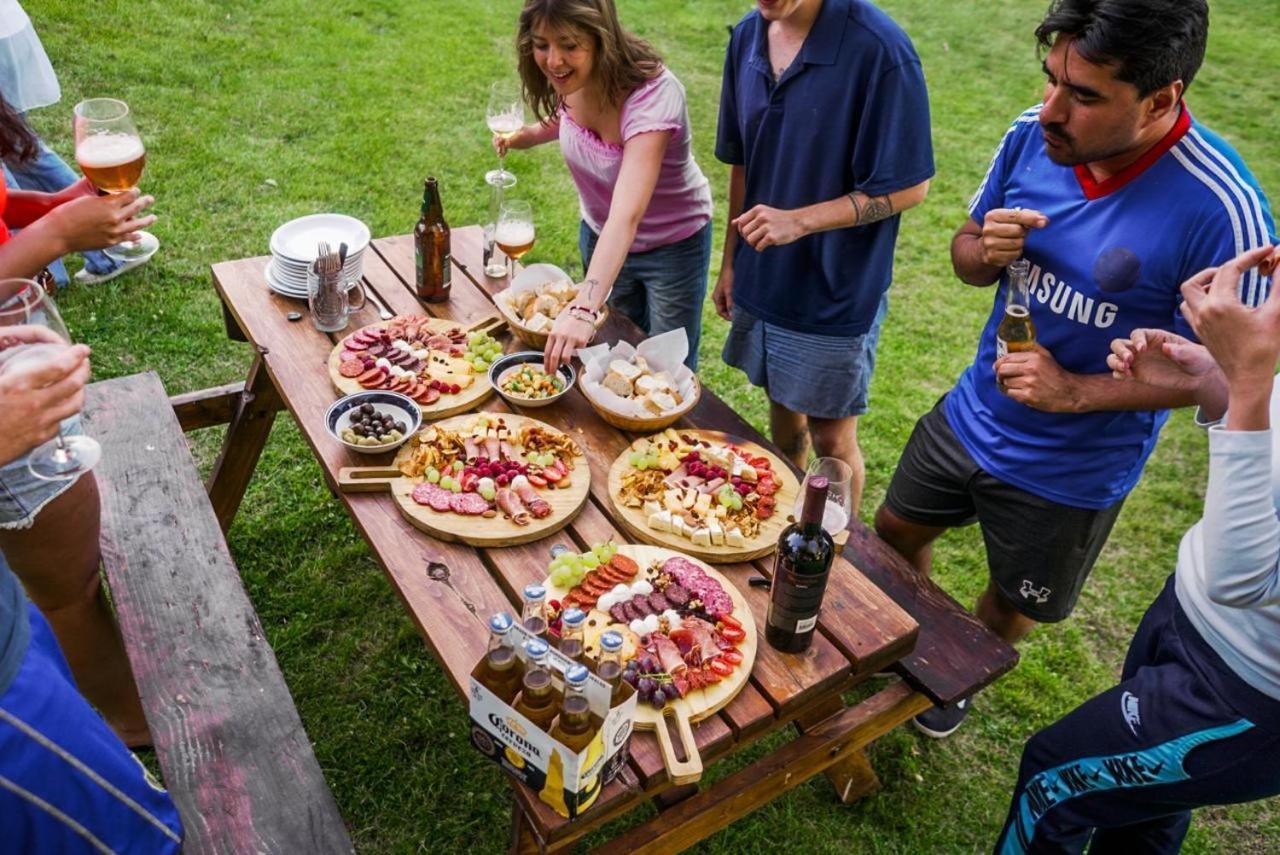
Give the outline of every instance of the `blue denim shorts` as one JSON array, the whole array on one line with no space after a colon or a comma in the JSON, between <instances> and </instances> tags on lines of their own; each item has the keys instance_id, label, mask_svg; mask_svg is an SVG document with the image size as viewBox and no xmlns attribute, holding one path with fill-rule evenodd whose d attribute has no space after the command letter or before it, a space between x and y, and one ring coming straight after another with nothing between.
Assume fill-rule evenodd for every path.
<instances>
[{"instance_id":1,"label":"blue denim shorts","mask_svg":"<svg viewBox=\"0 0 1280 855\"><path fill-rule=\"evenodd\" d=\"M48 481L37 478L27 469L26 455L0 467L0 530L31 528L36 516L45 506L72 486L76 479ZM76 415L64 421L61 430L63 436L82 434L80 416Z\"/></svg>"},{"instance_id":2,"label":"blue denim shorts","mask_svg":"<svg viewBox=\"0 0 1280 855\"><path fill-rule=\"evenodd\" d=\"M701 328L702 309L706 292L712 240L712 225L708 223L688 238L647 251L627 254L608 300L610 308L628 317L650 337L678 328L685 328L690 347L684 364L696 371ZM588 268L598 237L583 221L580 226L580 248L584 269Z\"/></svg>"},{"instance_id":3,"label":"blue denim shorts","mask_svg":"<svg viewBox=\"0 0 1280 855\"><path fill-rule=\"evenodd\" d=\"M833 419L862 415L868 408L868 391L874 368L879 332L887 310L887 293L881 301L870 330L861 336L826 336L793 331L756 318L737 305L733 306L731 326L722 352L725 363L744 371L752 384L764 389L771 400L793 412L818 418Z\"/></svg>"}]
</instances>

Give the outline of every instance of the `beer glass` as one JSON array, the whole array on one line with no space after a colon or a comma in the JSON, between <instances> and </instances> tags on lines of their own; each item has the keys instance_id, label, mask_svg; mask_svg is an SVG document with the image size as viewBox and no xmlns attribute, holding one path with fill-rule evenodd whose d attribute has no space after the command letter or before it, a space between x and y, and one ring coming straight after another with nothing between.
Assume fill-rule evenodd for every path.
<instances>
[{"instance_id":1,"label":"beer glass","mask_svg":"<svg viewBox=\"0 0 1280 855\"><path fill-rule=\"evenodd\" d=\"M507 261L495 259L495 238L497 223L506 191L517 183L516 176L510 173L504 173L511 180L505 181L499 171L495 170L486 174L486 181L490 187L488 218L484 228L484 244L483 251L484 273L488 278L500 279L507 276Z\"/></svg>"},{"instance_id":2,"label":"beer glass","mask_svg":"<svg viewBox=\"0 0 1280 855\"><path fill-rule=\"evenodd\" d=\"M486 122L489 129L494 135L507 141L524 127L524 109L519 86L511 81L498 81L491 85L486 115ZM486 182L492 185L499 184L505 188L512 186L515 182L514 176L505 170L505 151L498 155L499 165L497 170L492 170L486 174Z\"/></svg>"},{"instance_id":3,"label":"beer glass","mask_svg":"<svg viewBox=\"0 0 1280 855\"><path fill-rule=\"evenodd\" d=\"M851 503L851 488L852 470L845 462L837 458L825 457L815 459L809 466L797 498L794 510L794 517L799 518L808 482L812 478L820 476L828 480L829 486L823 520L823 529L834 538L846 528L850 520L852 510Z\"/></svg>"},{"instance_id":4,"label":"beer glass","mask_svg":"<svg viewBox=\"0 0 1280 855\"><path fill-rule=\"evenodd\" d=\"M126 192L137 186L144 168L146 157L144 145L132 121L128 105L120 100L108 98L93 98L80 102L74 109L74 127L76 160L82 172L100 192L114 194ZM139 241L126 241L104 250L109 257L124 262L149 256L158 246L158 240L144 231Z\"/></svg>"},{"instance_id":5,"label":"beer glass","mask_svg":"<svg viewBox=\"0 0 1280 855\"><path fill-rule=\"evenodd\" d=\"M514 276L514 264L530 251L534 244L536 235L531 204L523 200L505 200L501 205L495 231L495 244L508 257L508 276Z\"/></svg>"},{"instance_id":6,"label":"beer glass","mask_svg":"<svg viewBox=\"0 0 1280 855\"><path fill-rule=\"evenodd\" d=\"M72 345L69 333L52 299L46 291L33 280L21 279L1 279L0 284L0 374L16 374L37 369ZM32 475L42 480L62 480L74 478L92 469L101 456L101 447L97 441L85 435L59 436L32 450L27 457L27 466ZM5 335L4 327L28 325L45 327L57 337L58 342L25 342Z\"/></svg>"}]
</instances>

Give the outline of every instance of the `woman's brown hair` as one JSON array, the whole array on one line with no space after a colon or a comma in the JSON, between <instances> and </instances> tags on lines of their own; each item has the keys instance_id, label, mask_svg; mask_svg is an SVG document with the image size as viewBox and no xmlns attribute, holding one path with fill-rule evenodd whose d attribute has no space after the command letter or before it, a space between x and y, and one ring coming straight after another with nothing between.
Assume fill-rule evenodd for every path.
<instances>
[{"instance_id":1,"label":"woman's brown hair","mask_svg":"<svg viewBox=\"0 0 1280 855\"><path fill-rule=\"evenodd\" d=\"M23 163L36 157L39 152L39 143L38 139L19 113L15 110L0 95L0 160L9 163Z\"/></svg>"},{"instance_id":2,"label":"woman's brown hair","mask_svg":"<svg viewBox=\"0 0 1280 855\"><path fill-rule=\"evenodd\" d=\"M519 17L517 40L518 67L526 100L540 121L555 116L561 101L534 59L533 29L542 23L553 29L575 32L592 41L595 49L592 77L597 81L599 94L608 105L620 105L629 93L662 71L662 59L648 43L623 29L618 19L614 0L526 0Z\"/></svg>"}]
</instances>

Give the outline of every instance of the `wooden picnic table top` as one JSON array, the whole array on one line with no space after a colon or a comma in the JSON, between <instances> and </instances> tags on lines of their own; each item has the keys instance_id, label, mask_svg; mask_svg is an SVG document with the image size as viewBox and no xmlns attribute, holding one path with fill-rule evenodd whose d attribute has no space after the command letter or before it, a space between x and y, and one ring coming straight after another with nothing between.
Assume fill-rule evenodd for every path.
<instances>
[{"instance_id":1,"label":"wooden picnic table top","mask_svg":"<svg viewBox=\"0 0 1280 855\"><path fill-rule=\"evenodd\" d=\"M339 469L382 460L352 453L331 438L323 423L325 411L335 398L326 364L339 335L320 333L305 319L290 323L285 316L306 306L270 292L263 275L268 256L215 264L212 276L229 314L258 352L253 372L264 369L313 450L330 485L351 514L416 625L461 696L465 697L470 672L486 647L485 619L493 612L513 609L525 584L543 579L551 544L571 540L583 546L609 539L627 541L613 517L606 481L610 465L634 438L602 421L577 388L557 404L528 413L568 433L585 449L591 469L590 500L568 527L549 538L521 546L482 549L436 540L414 528L401 514L390 494L340 493L336 487ZM911 652L919 629L913 617L845 559L837 557L813 646L802 655L785 654L761 643L749 683L726 708L695 727L696 740L706 763L816 710L840 709L840 693L872 673L884 669ZM440 304L419 303L412 290L414 257L411 235L375 239L363 257L365 284L396 314L428 314L468 326L496 313L492 297L508 283L483 276L481 228L470 226L452 229L452 299ZM568 832L563 821L526 791L516 795L543 841L578 835L668 786L655 736L641 731L632 738L630 767L604 791L596 806ZM714 394L705 388L699 405L677 426L719 429L769 445ZM771 558L748 563L717 565L747 599L759 625L763 622L769 594L746 583L749 576L771 571ZM596 340L639 340L641 332L614 312ZM352 317L346 332L379 321L371 303ZM511 411L496 394L480 407L498 413ZM511 350L509 335L497 336Z\"/></svg>"}]
</instances>

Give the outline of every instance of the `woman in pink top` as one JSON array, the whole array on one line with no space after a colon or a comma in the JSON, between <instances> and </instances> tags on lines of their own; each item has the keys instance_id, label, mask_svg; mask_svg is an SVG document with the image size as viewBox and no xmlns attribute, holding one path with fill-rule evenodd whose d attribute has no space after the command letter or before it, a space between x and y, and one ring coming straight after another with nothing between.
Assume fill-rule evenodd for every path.
<instances>
[{"instance_id":1,"label":"woman in pink top","mask_svg":"<svg viewBox=\"0 0 1280 855\"><path fill-rule=\"evenodd\" d=\"M613 0L527 0L520 15L517 43L524 94L540 122L525 127L505 144L519 150L558 139L580 197L582 223L580 245L586 274L577 301L557 318L546 346L546 362L551 371L593 337L595 315L606 301L651 335L683 327L690 338L688 365L695 368L710 255L711 196L707 180L693 159L684 88L649 45L620 27Z\"/></svg>"}]
</instances>

